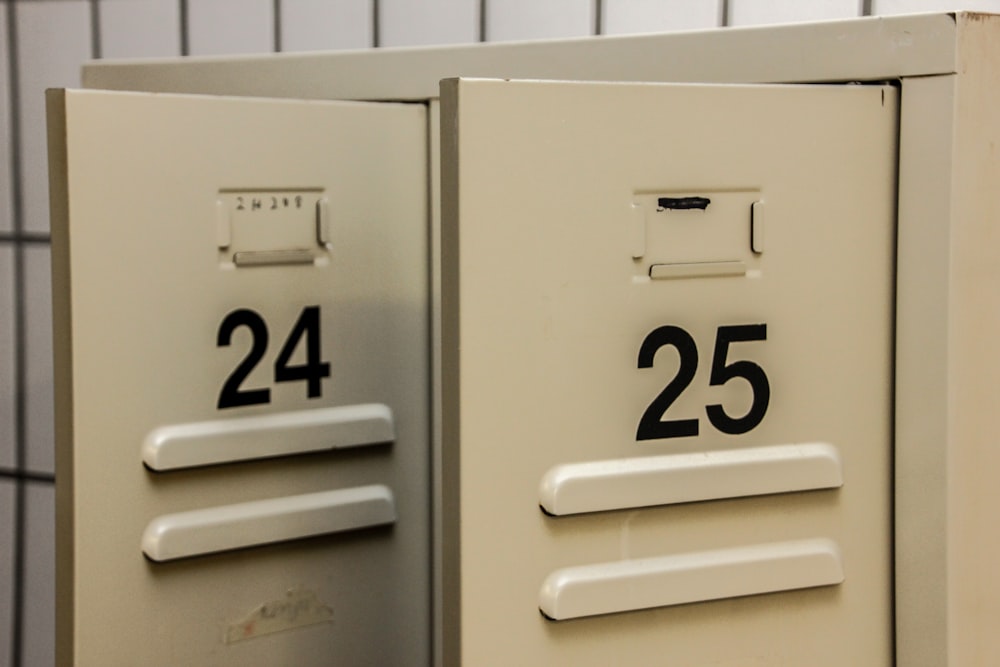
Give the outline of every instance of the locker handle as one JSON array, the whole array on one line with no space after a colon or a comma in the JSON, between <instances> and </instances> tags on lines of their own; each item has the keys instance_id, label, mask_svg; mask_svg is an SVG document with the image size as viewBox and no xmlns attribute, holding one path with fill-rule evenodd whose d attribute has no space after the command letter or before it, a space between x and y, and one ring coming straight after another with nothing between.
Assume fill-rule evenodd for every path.
<instances>
[{"instance_id":1,"label":"locker handle","mask_svg":"<svg viewBox=\"0 0 1000 667\"><path fill-rule=\"evenodd\" d=\"M562 620L604 614L840 584L844 579L840 553L835 543L826 539L811 539L622 561L565 568L551 573L544 582L539 594L539 609L550 620Z\"/></svg>"},{"instance_id":2,"label":"locker handle","mask_svg":"<svg viewBox=\"0 0 1000 667\"><path fill-rule=\"evenodd\" d=\"M807 443L586 462L557 465L546 473L540 484L540 505L546 513L556 516L721 499L841 487L843 482L840 458L836 447L825 443Z\"/></svg>"},{"instance_id":3,"label":"locker handle","mask_svg":"<svg viewBox=\"0 0 1000 667\"><path fill-rule=\"evenodd\" d=\"M149 523L142 536L141 549L149 559L159 562L316 536L394 523L397 518L392 490L382 485L365 486L214 507L160 516Z\"/></svg>"},{"instance_id":4,"label":"locker handle","mask_svg":"<svg viewBox=\"0 0 1000 667\"><path fill-rule=\"evenodd\" d=\"M145 439L142 449L143 463L152 470L159 472L247 460L387 443L395 439L392 409L382 404L360 404L356 405L166 426L152 431Z\"/></svg>"}]
</instances>

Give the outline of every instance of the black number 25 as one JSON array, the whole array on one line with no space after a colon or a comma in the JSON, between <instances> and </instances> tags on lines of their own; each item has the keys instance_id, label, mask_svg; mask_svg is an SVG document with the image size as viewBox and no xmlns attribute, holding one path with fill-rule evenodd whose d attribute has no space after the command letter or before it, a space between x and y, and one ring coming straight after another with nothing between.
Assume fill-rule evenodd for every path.
<instances>
[{"instance_id":1,"label":"black number 25","mask_svg":"<svg viewBox=\"0 0 1000 667\"><path fill-rule=\"evenodd\" d=\"M304 308L288 336L274 364L274 382L306 381L307 385L307 398L321 397L321 380L330 376L330 363L321 361L320 336L320 313L318 305ZM251 332L251 345L250 350L225 381L220 392L217 405L219 409L269 403L271 399L270 388L241 389L245 380L265 355L269 337L265 320L256 312L249 309L238 309L229 313L220 324L216 344L221 347L230 345L234 331L244 325ZM304 337L306 348L306 363L297 365L289 365L290 358Z\"/></svg>"},{"instance_id":2,"label":"black number 25","mask_svg":"<svg viewBox=\"0 0 1000 667\"><path fill-rule=\"evenodd\" d=\"M638 424L636 439L640 441L667 438L695 436L699 431L699 420L695 418L667 420L662 419L669 408L694 379L698 364L697 346L692 336L679 326L666 325L653 330L643 339L638 356L638 368L651 368L657 351L664 346L673 346L679 352L680 364L674 377L646 408ZM740 434L748 432L760 424L766 413L770 398L770 387L766 374L760 366L750 361L742 360L727 363L729 345L733 343L766 340L766 324L720 326L717 331L709 382L710 386L722 385L735 378L742 378L750 384L753 394L752 404L747 414L740 417L731 417L720 404L706 405L706 412L709 420L716 429L727 434Z\"/></svg>"}]
</instances>

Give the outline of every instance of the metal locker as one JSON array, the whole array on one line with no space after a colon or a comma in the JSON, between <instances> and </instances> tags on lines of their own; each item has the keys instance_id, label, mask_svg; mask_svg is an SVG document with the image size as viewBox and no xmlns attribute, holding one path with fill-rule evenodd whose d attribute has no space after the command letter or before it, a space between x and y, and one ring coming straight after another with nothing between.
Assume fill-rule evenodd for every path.
<instances>
[{"instance_id":1,"label":"metal locker","mask_svg":"<svg viewBox=\"0 0 1000 667\"><path fill-rule=\"evenodd\" d=\"M427 203L426 106L266 100L56 90L50 94L59 423L59 660L77 665L328 664L332 656L351 664L424 664L430 659L429 586Z\"/></svg>"},{"instance_id":2,"label":"metal locker","mask_svg":"<svg viewBox=\"0 0 1000 667\"><path fill-rule=\"evenodd\" d=\"M446 664L882 664L891 663L891 374L895 155L898 97L890 86L731 86L477 80L447 80L442 89L442 237L443 387L444 600Z\"/></svg>"},{"instance_id":3,"label":"metal locker","mask_svg":"<svg viewBox=\"0 0 1000 667\"><path fill-rule=\"evenodd\" d=\"M404 330L428 366L410 396L427 396L432 514L427 524L406 521L397 487L391 486L400 516L390 533L427 529L435 550L429 575L435 664L503 664L524 656L550 661L661 661L661 645L694 664L850 663L920 666L988 664L998 649L1000 581L993 570L1000 548L990 510L1000 499L994 479L1000 455L990 444L1000 353L995 346L1000 259L993 222L1000 208L996 187L998 18L973 12L617 38L332 54L292 54L91 64L83 72L88 89L326 100L407 101L426 108L426 233L421 284L428 326ZM325 402L337 373L321 380L322 398L308 399L309 378L268 386L283 345L311 300L294 304L279 323L261 310L272 338L268 353L240 388L297 393L299 400ZM326 187L277 177L208 187L195 207L258 189ZM247 348L209 346L217 362L207 398L213 400ZM200 344L216 340L223 316L248 301L201 315ZM456 77L634 83L560 84L468 80L445 85L443 116L439 81ZM73 571L61 568L61 592L72 587ZM178 423L215 421L212 410ZM335 363L331 340L317 361ZM627 597L619 584L631 578L640 582ZM748 85L676 87L663 82ZM677 578L694 563L702 578ZM237 555L187 560L190 567ZM76 396L62 384L62 406ZM331 545L343 535L303 544ZM73 511L62 490L63 517Z\"/></svg>"}]
</instances>

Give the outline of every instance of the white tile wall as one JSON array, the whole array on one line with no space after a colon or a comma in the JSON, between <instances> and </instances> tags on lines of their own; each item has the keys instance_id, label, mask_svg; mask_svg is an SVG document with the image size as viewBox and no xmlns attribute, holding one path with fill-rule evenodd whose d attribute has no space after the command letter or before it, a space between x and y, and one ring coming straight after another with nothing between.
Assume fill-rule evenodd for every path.
<instances>
[{"instance_id":1,"label":"white tile wall","mask_svg":"<svg viewBox=\"0 0 1000 667\"><path fill-rule=\"evenodd\" d=\"M10 106L10 85L8 73L9 69L7 14L5 6L0 5L0 147L7 148L11 145ZM12 195L12 177L13 157L10 150L0 150L0 233L8 232L13 228Z\"/></svg>"},{"instance_id":2,"label":"white tile wall","mask_svg":"<svg viewBox=\"0 0 1000 667\"><path fill-rule=\"evenodd\" d=\"M180 8L177 0L99 0L99 20L100 54L103 58L157 57L181 55L181 31Z\"/></svg>"},{"instance_id":3,"label":"white tile wall","mask_svg":"<svg viewBox=\"0 0 1000 667\"><path fill-rule=\"evenodd\" d=\"M872 13L880 15L900 14L937 11L949 11L961 9L988 12L1000 13L1000 0L969 0L959 1L953 0L949 1L943 0L872 0Z\"/></svg>"},{"instance_id":4,"label":"white tile wall","mask_svg":"<svg viewBox=\"0 0 1000 667\"><path fill-rule=\"evenodd\" d=\"M479 41L479 0L422 0L418 3L411 0L379 0L379 46L406 46L436 44L469 43Z\"/></svg>"},{"instance_id":5,"label":"white tile wall","mask_svg":"<svg viewBox=\"0 0 1000 667\"><path fill-rule=\"evenodd\" d=\"M26 338L25 366L28 394L26 398L26 460L22 466L33 472L54 473L53 395L52 330L50 256L49 246L32 244L24 248L24 268L26 284L25 314Z\"/></svg>"},{"instance_id":6,"label":"white tile wall","mask_svg":"<svg viewBox=\"0 0 1000 667\"><path fill-rule=\"evenodd\" d=\"M723 4L721 0L604 0L602 7L602 34L612 35L715 28L722 24L723 16Z\"/></svg>"},{"instance_id":7,"label":"white tile wall","mask_svg":"<svg viewBox=\"0 0 1000 667\"><path fill-rule=\"evenodd\" d=\"M596 25L596 4L590 0L504 0L486 3L486 41L500 41L574 37L594 34Z\"/></svg>"},{"instance_id":8,"label":"white tile wall","mask_svg":"<svg viewBox=\"0 0 1000 667\"><path fill-rule=\"evenodd\" d=\"M14 468L16 464L15 452L16 442L15 413L15 358L14 259L14 246L10 244L0 244L0 468ZM2 608L4 598L0 597L0 608Z\"/></svg>"},{"instance_id":9,"label":"white tile wall","mask_svg":"<svg viewBox=\"0 0 1000 667\"><path fill-rule=\"evenodd\" d=\"M736 25L844 18L862 13L863 0L728 0L728 16L722 17L723 0L375 0L187 0L186 26L182 0L0 0L0 367L0 667L43 667L53 663L53 534L51 334L47 243L48 218L43 89L79 85L79 64L92 55L92 17L98 17L98 51L105 57L167 56L179 53L185 42L192 55L271 51L278 42L283 50L365 48L377 40L381 47L581 36L592 34L600 23L603 34L709 28L724 21ZM870 0L872 13L880 14L965 8L1000 12L1000 0L967 0L961 3L932 0ZM15 366L18 357L14 324L23 314L27 337L22 345L28 391L15 395ZM19 120L22 157L18 165L11 165L11 120ZM23 495L25 523L22 536L15 529L15 498ZM15 226L11 192L21 192L23 217ZM13 268L17 252L23 260L23 282L16 282ZM23 431L25 460L17 460L16 433ZM23 606L13 607L15 586L23 586ZM8 77L8 64L16 67L19 83L17 91ZM21 554L24 571L13 572L14 554ZM18 641L10 635L16 618L23 630ZM16 645L22 656L16 665L11 660ZM17 37L8 43L8 27Z\"/></svg>"},{"instance_id":10,"label":"white tile wall","mask_svg":"<svg viewBox=\"0 0 1000 667\"><path fill-rule=\"evenodd\" d=\"M23 204L23 230L34 232L47 232L49 228L46 153L46 129L44 109L44 89L51 87L79 86L79 65L91 55L90 9L87 0L15 0L17 39L17 63L20 79L19 97L16 101L19 114L22 146L21 189Z\"/></svg>"},{"instance_id":11,"label":"white tile wall","mask_svg":"<svg viewBox=\"0 0 1000 667\"><path fill-rule=\"evenodd\" d=\"M298 51L365 48L373 45L373 18L374 14L373 0L340 0L333 2L326 0L282 0L280 7L280 46L282 51Z\"/></svg>"},{"instance_id":12,"label":"white tile wall","mask_svg":"<svg viewBox=\"0 0 1000 667\"><path fill-rule=\"evenodd\" d=\"M738 0L729 4L728 25L733 26L828 20L862 16L863 0L810 0L806 2L794 0Z\"/></svg>"},{"instance_id":13,"label":"white tile wall","mask_svg":"<svg viewBox=\"0 0 1000 667\"><path fill-rule=\"evenodd\" d=\"M23 586L24 594L22 636L22 665L29 667L54 665L54 603L55 598L54 525L54 487L50 484L28 482L25 491L26 515L24 542L24 559Z\"/></svg>"},{"instance_id":14,"label":"white tile wall","mask_svg":"<svg viewBox=\"0 0 1000 667\"><path fill-rule=\"evenodd\" d=\"M274 44L274 21L272 0L188 0L188 28L189 52L193 55L212 55L263 52L272 52Z\"/></svg>"}]
</instances>

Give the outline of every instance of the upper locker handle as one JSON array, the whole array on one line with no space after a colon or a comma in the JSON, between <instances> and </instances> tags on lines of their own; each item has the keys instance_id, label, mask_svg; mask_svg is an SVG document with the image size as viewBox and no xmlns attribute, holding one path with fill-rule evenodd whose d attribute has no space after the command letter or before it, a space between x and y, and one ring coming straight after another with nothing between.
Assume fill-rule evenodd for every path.
<instances>
[{"instance_id":1,"label":"upper locker handle","mask_svg":"<svg viewBox=\"0 0 1000 667\"><path fill-rule=\"evenodd\" d=\"M355 405L168 426L156 429L147 436L143 444L143 461L149 469L159 472L194 467L392 442L396 438L392 410L384 404L360 404Z\"/></svg>"},{"instance_id":2,"label":"upper locker handle","mask_svg":"<svg viewBox=\"0 0 1000 667\"><path fill-rule=\"evenodd\" d=\"M844 485L839 451L828 443L804 443L750 448L622 459L557 465L548 471L540 483L539 504L546 513L556 516L781 493L836 488Z\"/></svg>"}]
</instances>

